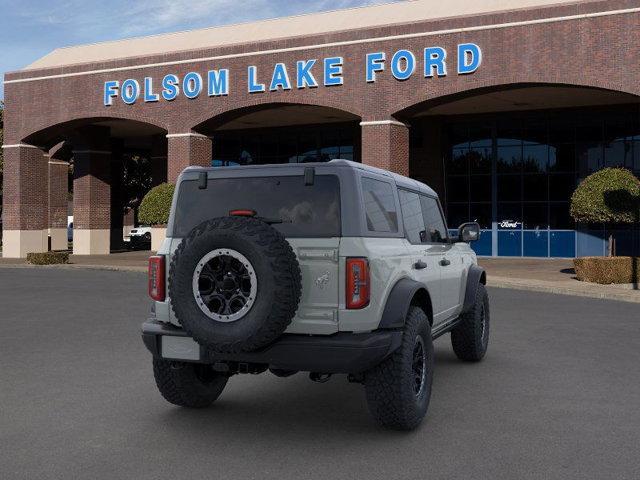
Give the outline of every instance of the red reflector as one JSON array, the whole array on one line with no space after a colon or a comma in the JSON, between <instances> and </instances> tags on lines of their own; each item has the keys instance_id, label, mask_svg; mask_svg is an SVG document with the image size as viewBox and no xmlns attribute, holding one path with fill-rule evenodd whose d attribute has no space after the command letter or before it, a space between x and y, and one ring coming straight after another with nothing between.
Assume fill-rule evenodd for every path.
<instances>
[{"instance_id":1,"label":"red reflector","mask_svg":"<svg viewBox=\"0 0 640 480\"><path fill-rule=\"evenodd\" d=\"M365 307L369 304L370 296L370 278L368 258L346 258L346 309L360 309Z\"/></svg>"},{"instance_id":2,"label":"red reflector","mask_svg":"<svg viewBox=\"0 0 640 480\"><path fill-rule=\"evenodd\" d=\"M152 256L149 258L148 269L148 293L151 298L156 301L165 301L165 256L161 255L157 256Z\"/></svg>"},{"instance_id":3,"label":"red reflector","mask_svg":"<svg viewBox=\"0 0 640 480\"><path fill-rule=\"evenodd\" d=\"M253 210L247 209L235 209L237 210L233 210L229 211L229 215L232 216L240 216L253 217L257 215L257 212Z\"/></svg>"}]
</instances>

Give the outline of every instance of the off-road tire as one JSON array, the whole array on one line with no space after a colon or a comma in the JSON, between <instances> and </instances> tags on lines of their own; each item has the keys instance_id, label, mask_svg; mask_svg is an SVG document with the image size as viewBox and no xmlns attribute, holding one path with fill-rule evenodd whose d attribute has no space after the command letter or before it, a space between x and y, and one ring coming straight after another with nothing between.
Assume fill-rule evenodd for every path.
<instances>
[{"instance_id":1,"label":"off-road tire","mask_svg":"<svg viewBox=\"0 0 640 480\"><path fill-rule=\"evenodd\" d=\"M451 331L451 341L454 352L458 358L465 361L476 362L482 360L486 353L488 345L490 326L490 321L489 298L485 287L482 283L477 286L475 299L472 308L461 315L461 319L457 326Z\"/></svg>"},{"instance_id":2,"label":"off-road tire","mask_svg":"<svg viewBox=\"0 0 640 480\"><path fill-rule=\"evenodd\" d=\"M426 314L421 308L411 306L406 318L401 346L389 357L380 364L365 373L364 382L368 407L375 420L381 425L388 428L399 430L412 430L418 426L426 414L430 400L433 376L434 356L430 325ZM418 335L421 337L424 349L426 368L423 389L417 396L414 387L413 357Z\"/></svg>"},{"instance_id":3,"label":"off-road tire","mask_svg":"<svg viewBox=\"0 0 640 480\"><path fill-rule=\"evenodd\" d=\"M171 262L169 280L169 293L173 310L185 331L199 343L215 352L230 353L256 350L269 344L283 333L295 315L301 295L301 272L295 253L282 234L260 219L236 216L216 218L205 222L194 228L176 249ZM257 279L257 291L255 301L248 312L240 319L229 322L216 321L205 314L197 304L193 291L193 275L197 264L207 253L220 248L233 249L246 257L254 268Z\"/></svg>"},{"instance_id":4,"label":"off-road tire","mask_svg":"<svg viewBox=\"0 0 640 480\"><path fill-rule=\"evenodd\" d=\"M204 408L210 406L221 394L228 380L228 376L215 372L209 365L170 361L161 359L153 359L153 365L154 375L157 386L161 394L168 402L178 406L190 408Z\"/></svg>"}]
</instances>

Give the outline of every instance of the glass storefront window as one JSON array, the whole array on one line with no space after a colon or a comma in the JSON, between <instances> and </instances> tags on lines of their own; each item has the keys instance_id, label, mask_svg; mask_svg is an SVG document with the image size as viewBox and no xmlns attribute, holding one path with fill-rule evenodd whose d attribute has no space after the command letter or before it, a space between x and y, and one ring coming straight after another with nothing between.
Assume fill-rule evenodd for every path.
<instances>
[{"instance_id":1,"label":"glass storefront window","mask_svg":"<svg viewBox=\"0 0 640 480\"><path fill-rule=\"evenodd\" d=\"M632 142L624 140L615 141L605 145L604 152L604 164L608 167L627 167L632 168L633 159Z\"/></svg>"},{"instance_id":2,"label":"glass storefront window","mask_svg":"<svg viewBox=\"0 0 640 480\"><path fill-rule=\"evenodd\" d=\"M449 174L468 174L468 161L469 149L465 147L466 148L453 148L452 153L451 159L446 167Z\"/></svg>"},{"instance_id":3,"label":"glass storefront window","mask_svg":"<svg viewBox=\"0 0 640 480\"><path fill-rule=\"evenodd\" d=\"M469 156L470 170L472 174L483 173L491 173L492 163L492 148L490 147L472 147L469 152Z\"/></svg>"},{"instance_id":4,"label":"glass storefront window","mask_svg":"<svg viewBox=\"0 0 640 480\"><path fill-rule=\"evenodd\" d=\"M550 229L571 229L575 228L575 225L569 214L570 208L568 202L552 202L549 204L550 220Z\"/></svg>"},{"instance_id":5,"label":"glass storefront window","mask_svg":"<svg viewBox=\"0 0 640 480\"><path fill-rule=\"evenodd\" d=\"M522 169L522 146L521 145L502 146L498 146L497 151L497 169L498 173L519 173Z\"/></svg>"},{"instance_id":6,"label":"glass storefront window","mask_svg":"<svg viewBox=\"0 0 640 480\"><path fill-rule=\"evenodd\" d=\"M470 175L470 187L469 189L471 202L492 202L492 179L491 175Z\"/></svg>"},{"instance_id":7,"label":"glass storefront window","mask_svg":"<svg viewBox=\"0 0 640 480\"><path fill-rule=\"evenodd\" d=\"M523 172L542 173L547 171L549 148L547 144L540 144L538 145L524 145L523 150Z\"/></svg>"},{"instance_id":8,"label":"glass storefront window","mask_svg":"<svg viewBox=\"0 0 640 480\"><path fill-rule=\"evenodd\" d=\"M525 203L523 206L523 229L547 229L549 224L548 217L548 206L547 201L543 203Z\"/></svg>"},{"instance_id":9,"label":"glass storefront window","mask_svg":"<svg viewBox=\"0 0 640 480\"><path fill-rule=\"evenodd\" d=\"M523 176L523 199L526 201L548 201L548 176L545 174L530 174Z\"/></svg>"},{"instance_id":10,"label":"glass storefront window","mask_svg":"<svg viewBox=\"0 0 640 480\"><path fill-rule=\"evenodd\" d=\"M549 171L556 172L575 172L575 156L576 158L575 144L563 143L550 146L549 155Z\"/></svg>"},{"instance_id":11,"label":"glass storefront window","mask_svg":"<svg viewBox=\"0 0 640 480\"><path fill-rule=\"evenodd\" d=\"M451 226L452 228L456 228L463 223L470 221L469 204L467 203L459 204L461 203L449 203L446 210L447 216L447 224Z\"/></svg>"},{"instance_id":12,"label":"glass storefront window","mask_svg":"<svg viewBox=\"0 0 640 480\"><path fill-rule=\"evenodd\" d=\"M499 200L508 201L518 201L522 199L522 188L521 175L498 175L497 180L497 195Z\"/></svg>"},{"instance_id":13,"label":"glass storefront window","mask_svg":"<svg viewBox=\"0 0 640 480\"><path fill-rule=\"evenodd\" d=\"M242 164L300 163L304 162L327 161L339 158L358 161L356 148L359 144L359 127L356 122L349 124L333 124L319 127L311 126L231 131L222 131L215 134L213 152L215 158L225 164Z\"/></svg>"},{"instance_id":14,"label":"glass storefront window","mask_svg":"<svg viewBox=\"0 0 640 480\"><path fill-rule=\"evenodd\" d=\"M492 225L492 207L491 203L472 203L470 206L470 216L469 220L479 222L481 229L491 229ZM452 227L457 228L461 222L457 224L449 225Z\"/></svg>"},{"instance_id":15,"label":"glass storefront window","mask_svg":"<svg viewBox=\"0 0 640 480\"><path fill-rule=\"evenodd\" d=\"M605 167L623 167L633 169L636 174L640 174L640 107L636 105L616 105L610 106L528 112L510 112L462 117L462 122L447 125L445 138L455 139L455 143L449 143L445 151L446 209L450 225L454 227L461 221L478 220L484 229L490 229L494 221L500 233L493 239L499 255L568 256L575 254L575 224L569 214L570 198L580 179ZM480 132L491 133L491 141Z\"/></svg>"},{"instance_id":16,"label":"glass storefront window","mask_svg":"<svg viewBox=\"0 0 640 480\"><path fill-rule=\"evenodd\" d=\"M467 202L469 199L469 177L465 176L461 176L450 176L447 178L446 191L448 201L456 203L459 202Z\"/></svg>"}]
</instances>

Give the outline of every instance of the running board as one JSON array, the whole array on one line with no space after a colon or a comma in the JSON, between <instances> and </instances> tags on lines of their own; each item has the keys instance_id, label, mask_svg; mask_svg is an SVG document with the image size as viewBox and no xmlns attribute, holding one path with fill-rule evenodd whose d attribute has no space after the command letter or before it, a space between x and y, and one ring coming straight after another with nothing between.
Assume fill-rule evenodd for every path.
<instances>
[{"instance_id":1,"label":"running board","mask_svg":"<svg viewBox=\"0 0 640 480\"><path fill-rule=\"evenodd\" d=\"M460 321L460 317L458 316L439 324L432 329L432 339L436 339L446 333L452 330Z\"/></svg>"}]
</instances>

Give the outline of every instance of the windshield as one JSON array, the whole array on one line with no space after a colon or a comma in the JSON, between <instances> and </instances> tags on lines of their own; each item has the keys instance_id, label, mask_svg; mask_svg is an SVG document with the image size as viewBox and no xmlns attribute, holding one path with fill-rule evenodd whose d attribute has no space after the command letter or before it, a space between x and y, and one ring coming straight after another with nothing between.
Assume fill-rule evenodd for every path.
<instances>
[{"instance_id":1,"label":"windshield","mask_svg":"<svg viewBox=\"0 0 640 480\"><path fill-rule=\"evenodd\" d=\"M305 185L304 176L292 176L213 179L209 181L206 189L199 189L197 180L184 181L180 185L174 220L173 237L185 237L197 225L212 218L228 216L230 211L245 209L254 210L258 216L271 221L283 221L271 224L286 237L331 237L340 236L340 206L339 179L334 175L315 175L314 185Z\"/></svg>"}]
</instances>

